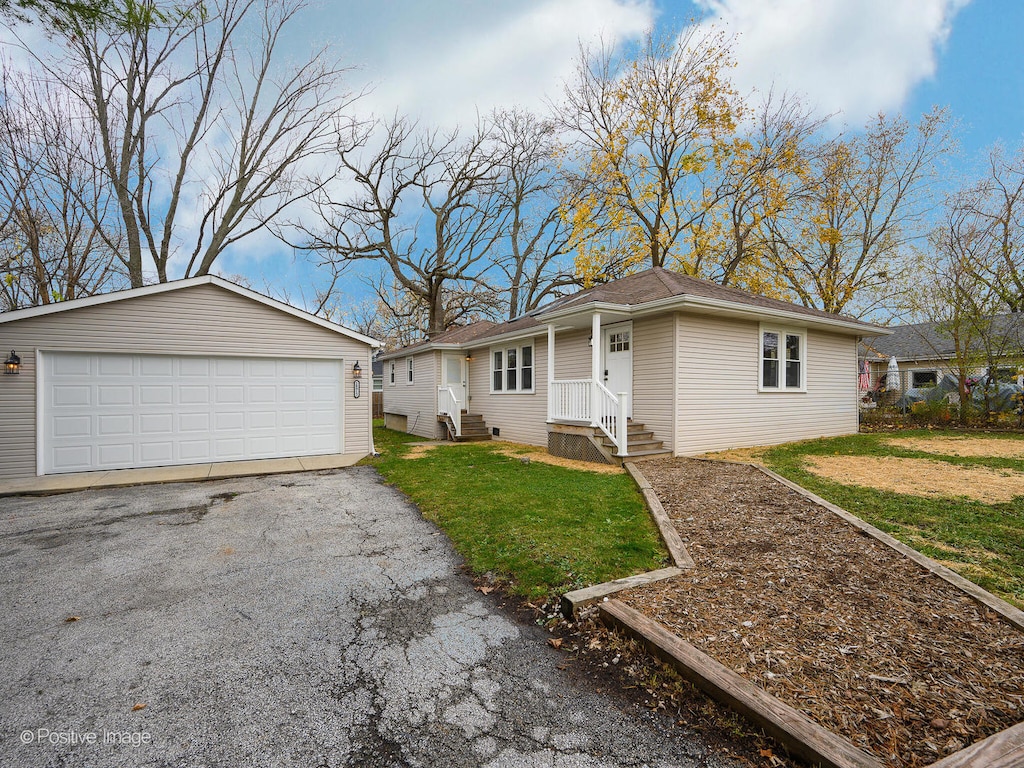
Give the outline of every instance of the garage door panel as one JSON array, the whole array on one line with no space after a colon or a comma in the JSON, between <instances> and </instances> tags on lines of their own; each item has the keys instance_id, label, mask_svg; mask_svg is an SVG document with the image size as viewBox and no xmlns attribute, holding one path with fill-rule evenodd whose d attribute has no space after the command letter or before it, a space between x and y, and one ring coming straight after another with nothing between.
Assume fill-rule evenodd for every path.
<instances>
[{"instance_id":1,"label":"garage door panel","mask_svg":"<svg viewBox=\"0 0 1024 768\"><path fill-rule=\"evenodd\" d=\"M50 370L50 374L55 377L72 376L88 376L91 372L92 357L84 354L64 354L57 358L53 358Z\"/></svg>"},{"instance_id":2,"label":"garage door panel","mask_svg":"<svg viewBox=\"0 0 1024 768\"><path fill-rule=\"evenodd\" d=\"M188 357L184 358L180 358L178 362L180 376L194 376L206 378L210 375L211 367L211 360L204 358L199 358Z\"/></svg>"},{"instance_id":3,"label":"garage door panel","mask_svg":"<svg viewBox=\"0 0 1024 768\"><path fill-rule=\"evenodd\" d=\"M172 413L162 413L160 414L141 414L139 417L139 424L138 429L140 435L165 434L169 434L174 432L174 419Z\"/></svg>"},{"instance_id":4,"label":"garage door panel","mask_svg":"<svg viewBox=\"0 0 1024 768\"><path fill-rule=\"evenodd\" d=\"M343 370L340 361L64 353L44 354L42 439L43 471L48 473L334 453L341 450L341 413Z\"/></svg>"},{"instance_id":5,"label":"garage door panel","mask_svg":"<svg viewBox=\"0 0 1024 768\"><path fill-rule=\"evenodd\" d=\"M210 440L183 440L178 442L179 453L179 457L183 463L193 463L213 460L213 456Z\"/></svg>"},{"instance_id":6,"label":"garage door panel","mask_svg":"<svg viewBox=\"0 0 1024 768\"><path fill-rule=\"evenodd\" d=\"M210 429L210 416L209 412L187 412L179 414L179 432L208 432Z\"/></svg>"},{"instance_id":7,"label":"garage door panel","mask_svg":"<svg viewBox=\"0 0 1024 768\"><path fill-rule=\"evenodd\" d=\"M211 390L209 386L201 385L183 385L178 386L179 399L179 403L183 405L198 404L207 404L211 402Z\"/></svg>"},{"instance_id":8,"label":"garage door panel","mask_svg":"<svg viewBox=\"0 0 1024 768\"><path fill-rule=\"evenodd\" d=\"M169 377L173 375L173 368L174 358L166 357L149 356L139 357L139 371L140 375L145 377L152 376Z\"/></svg>"},{"instance_id":9,"label":"garage door panel","mask_svg":"<svg viewBox=\"0 0 1024 768\"><path fill-rule=\"evenodd\" d=\"M106 385L102 384L97 386L96 405L103 406L130 406L134 404L134 391L132 386L128 385Z\"/></svg>"},{"instance_id":10,"label":"garage door panel","mask_svg":"<svg viewBox=\"0 0 1024 768\"><path fill-rule=\"evenodd\" d=\"M92 397L92 390L90 386L86 385L55 385L51 388L52 392L52 405L59 407L66 407L87 406L91 405Z\"/></svg>"},{"instance_id":11,"label":"garage door panel","mask_svg":"<svg viewBox=\"0 0 1024 768\"><path fill-rule=\"evenodd\" d=\"M100 437L108 437L129 436L133 434L135 430L135 420L132 414L101 414L96 417L97 428L96 435Z\"/></svg>"},{"instance_id":12,"label":"garage door panel","mask_svg":"<svg viewBox=\"0 0 1024 768\"><path fill-rule=\"evenodd\" d=\"M103 444L98 446L97 455L98 457L97 462L100 468L109 468L133 464L135 458L134 447L132 443L121 443L117 444Z\"/></svg>"},{"instance_id":13,"label":"garage door panel","mask_svg":"<svg viewBox=\"0 0 1024 768\"><path fill-rule=\"evenodd\" d=\"M68 437L72 438L81 437L90 437L92 434L92 419L88 416L55 416L53 421L54 429L54 434L59 437Z\"/></svg>"},{"instance_id":14,"label":"garage door panel","mask_svg":"<svg viewBox=\"0 0 1024 768\"><path fill-rule=\"evenodd\" d=\"M98 358L95 366L97 375L101 377L122 376L133 376L134 359L130 356L116 356L112 355Z\"/></svg>"}]
</instances>

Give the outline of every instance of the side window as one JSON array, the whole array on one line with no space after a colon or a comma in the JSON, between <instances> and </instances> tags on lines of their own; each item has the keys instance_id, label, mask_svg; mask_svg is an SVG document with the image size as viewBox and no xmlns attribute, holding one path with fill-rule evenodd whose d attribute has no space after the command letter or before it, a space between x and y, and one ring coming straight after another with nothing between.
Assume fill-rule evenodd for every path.
<instances>
[{"instance_id":1,"label":"side window","mask_svg":"<svg viewBox=\"0 0 1024 768\"><path fill-rule=\"evenodd\" d=\"M395 361L391 361L389 365L389 384L394 386L396 379L396 365Z\"/></svg>"},{"instance_id":2,"label":"side window","mask_svg":"<svg viewBox=\"0 0 1024 768\"><path fill-rule=\"evenodd\" d=\"M805 386L806 336L805 332L770 328L762 328L760 338L760 389L771 391L803 391Z\"/></svg>"},{"instance_id":3,"label":"side window","mask_svg":"<svg viewBox=\"0 0 1024 768\"><path fill-rule=\"evenodd\" d=\"M503 360L503 352L499 350L493 352L492 359L492 391L499 392L503 390L504 371Z\"/></svg>"},{"instance_id":4,"label":"side window","mask_svg":"<svg viewBox=\"0 0 1024 768\"><path fill-rule=\"evenodd\" d=\"M407 359L407 383L412 384L414 380L414 362L412 356Z\"/></svg>"}]
</instances>

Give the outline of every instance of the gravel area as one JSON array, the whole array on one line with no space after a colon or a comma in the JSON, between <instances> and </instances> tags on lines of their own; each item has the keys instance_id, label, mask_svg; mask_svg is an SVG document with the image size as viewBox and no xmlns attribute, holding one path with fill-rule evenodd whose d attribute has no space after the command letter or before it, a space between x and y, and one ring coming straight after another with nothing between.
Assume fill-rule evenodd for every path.
<instances>
[{"instance_id":1,"label":"gravel area","mask_svg":"<svg viewBox=\"0 0 1024 768\"><path fill-rule=\"evenodd\" d=\"M681 577L621 593L621 600L670 628L681 637L752 682L894 768L921 767L1024 720L1024 633L926 570L817 505L750 467L688 459L646 461L642 467L697 564L694 571Z\"/></svg>"}]
</instances>

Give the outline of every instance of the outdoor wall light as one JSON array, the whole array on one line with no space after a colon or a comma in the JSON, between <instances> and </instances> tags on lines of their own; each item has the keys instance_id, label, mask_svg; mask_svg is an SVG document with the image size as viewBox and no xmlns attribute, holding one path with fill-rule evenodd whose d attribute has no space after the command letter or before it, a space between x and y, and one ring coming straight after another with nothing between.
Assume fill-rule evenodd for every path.
<instances>
[{"instance_id":1,"label":"outdoor wall light","mask_svg":"<svg viewBox=\"0 0 1024 768\"><path fill-rule=\"evenodd\" d=\"M467 353L465 356L465 360L468 362L472 361L472 355L471 353Z\"/></svg>"},{"instance_id":2,"label":"outdoor wall light","mask_svg":"<svg viewBox=\"0 0 1024 768\"><path fill-rule=\"evenodd\" d=\"M9 357L6 359L4 364L5 368L5 374L12 375L19 375L21 359L14 350L11 350Z\"/></svg>"},{"instance_id":3,"label":"outdoor wall light","mask_svg":"<svg viewBox=\"0 0 1024 768\"><path fill-rule=\"evenodd\" d=\"M352 374L354 379L359 379L362 375L362 371L360 363L357 360L354 365L352 370Z\"/></svg>"},{"instance_id":4,"label":"outdoor wall light","mask_svg":"<svg viewBox=\"0 0 1024 768\"><path fill-rule=\"evenodd\" d=\"M593 345L593 336L592 333L589 337L588 335L588 346L592 347Z\"/></svg>"}]
</instances>

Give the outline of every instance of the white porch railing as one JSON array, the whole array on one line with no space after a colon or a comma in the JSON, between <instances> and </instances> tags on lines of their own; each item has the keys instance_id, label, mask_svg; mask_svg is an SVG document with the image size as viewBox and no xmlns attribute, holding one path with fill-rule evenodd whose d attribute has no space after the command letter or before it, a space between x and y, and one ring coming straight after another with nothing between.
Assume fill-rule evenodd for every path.
<instances>
[{"instance_id":1,"label":"white porch railing","mask_svg":"<svg viewBox=\"0 0 1024 768\"><path fill-rule=\"evenodd\" d=\"M628 449L628 417L627 396L624 392L619 396L614 395L601 382L590 379L558 380L549 382L548 407L550 421L564 421L587 422L600 429L616 445L616 455L626 456Z\"/></svg>"},{"instance_id":2,"label":"white porch railing","mask_svg":"<svg viewBox=\"0 0 1024 768\"><path fill-rule=\"evenodd\" d=\"M438 387L438 413L442 416L446 416L450 419L455 431L455 437L461 437L461 406L453 390L449 387Z\"/></svg>"},{"instance_id":3,"label":"white porch railing","mask_svg":"<svg viewBox=\"0 0 1024 768\"><path fill-rule=\"evenodd\" d=\"M556 380L549 383L548 399L549 411L549 420L580 421L591 422L591 410L590 405L593 380L587 379L578 380Z\"/></svg>"}]
</instances>

